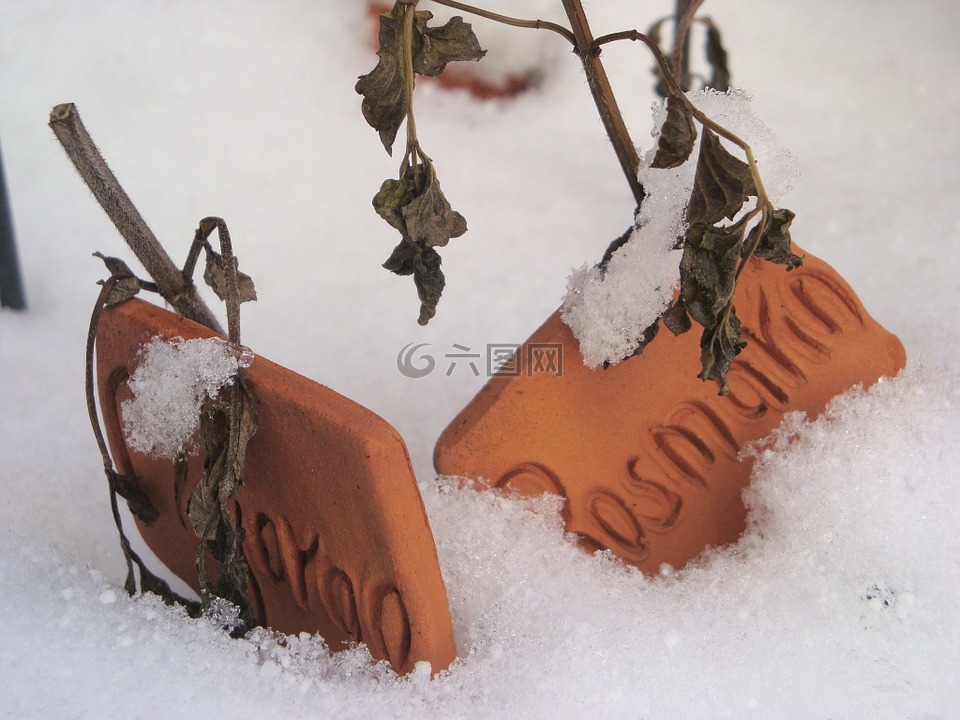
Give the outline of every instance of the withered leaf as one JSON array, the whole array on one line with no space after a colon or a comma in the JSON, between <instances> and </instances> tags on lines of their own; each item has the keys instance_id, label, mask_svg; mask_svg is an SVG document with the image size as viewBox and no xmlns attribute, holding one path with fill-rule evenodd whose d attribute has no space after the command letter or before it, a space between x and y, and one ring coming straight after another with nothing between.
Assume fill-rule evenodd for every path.
<instances>
[{"instance_id":1,"label":"withered leaf","mask_svg":"<svg viewBox=\"0 0 960 720\"><path fill-rule=\"evenodd\" d=\"M693 190L687 208L687 222L691 225L698 223L712 225L726 218L733 219L750 196L755 196L757 191L749 166L728 152L723 146L718 136L708 128L703 128Z\"/></svg>"},{"instance_id":2,"label":"withered leaf","mask_svg":"<svg viewBox=\"0 0 960 720\"><path fill-rule=\"evenodd\" d=\"M406 226L406 234L413 242L429 247L445 246L450 239L463 235L467 229L466 221L460 213L454 211L443 193L432 164L427 161L419 166L420 172L420 188L402 209L402 213Z\"/></svg>"},{"instance_id":3,"label":"withered leaf","mask_svg":"<svg viewBox=\"0 0 960 720\"><path fill-rule=\"evenodd\" d=\"M440 256L434 248L446 245L451 238L461 236L467 228L465 219L450 206L443 193L431 162L425 158L416 168L406 168L400 180L386 180L372 201L377 213L402 234L402 239L384 264L385 268L399 275L413 275L421 305L418 323L424 326L433 317L445 283Z\"/></svg>"},{"instance_id":4,"label":"withered leaf","mask_svg":"<svg viewBox=\"0 0 960 720\"><path fill-rule=\"evenodd\" d=\"M451 238L459 237L467 231L467 221L450 206L430 161L424 160L414 169L409 167L399 180L385 180L373 200L373 206L377 213L401 234L409 242L427 247L441 247L447 244Z\"/></svg>"},{"instance_id":5,"label":"withered leaf","mask_svg":"<svg viewBox=\"0 0 960 720\"><path fill-rule=\"evenodd\" d=\"M394 228L403 235L407 236L406 223L402 210L415 198L416 188L414 183L409 181L409 176L405 175L399 179L388 179L383 182L379 191L374 197L372 202L376 212Z\"/></svg>"},{"instance_id":6,"label":"withered leaf","mask_svg":"<svg viewBox=\"0 0 960 720\"><path fill-rule=\"evenodd\" d=\"M671 94L667 99L667 115L660 132L657 151L651 167L661 169L668 169L677 167L685 162L691 154L695 145L697 133L692 114L682 100Z\"/></svg>"},{"instance_id":7,"label":"withered leaf","mask_svg":"<svg viewBox=\"0 0 960 720\"><path fill-rule=\"evenodd\" d=\"M104 304L108 306L117 304L137 295L142 288L141 282L124 261L116 257L106 256L96 251L93 255L103 260L112 277L118 277Z\"/></svg>"},{"instance_id":8,"label":"withered leaf","mask_svg":"<svg viewBox=\"0 0 960 720\"><path fill-rule=\"evenodd\" d=\"M743 341L740 329L740 322L733 308L728 316L713 326L705 328L701 338L701 372L698 376L704 381L717 380L720 384L719 395L726 395L729 391L727 380L727 375L732 366L733 361L746 345Z\"/></svg>"},{"instance_id":9,"label":"withered leaf","mask_svg":"<svg viewBox=\"0 0 960 720\"><path fill-rule=\"evenodd\" d=\"M365 119L379 134L385 149L391 155L396 136L407 114L407 84L404 55L408 40L403 19L406 10L398 4L391 11L380 16L378 63L372 72L359 77L354 90L363 96L361 109ZM426 24L432 19L432 12L416 11L414 15L413 34L409 41L412 52L413 70L417 74L435 76L441 73L450 61L480 60L485 54L470 26L460 17L453 17L444 26L430 27Z\"/></svg>"},{"instance_id":10,"label":"withered leaf","mask_svg":"<svg viewBox=\"0 0 960 720\"><path fill-rule=\"evenodd\" d=\"M410 243L404 239L399 242L392 252L389 258L383 263L383 267L391 272L400 276L405 276L412 275L414 271L414 260L419 250L416 246Z\"/></svg>"},{"instance_id":11,"label":"withered leaf","mask_svg":"<svg viewBox=\"0 0 960 720\"><path fill-rule=\"evenodd\" d=\"M417 324L426 325L436 313L436 308L445 285L445 277L441 269L441 258L438 252L431 247L426 247L414 257L413 266L413 275L421 305Z\"/></svg>"},{"instance_id":12,"label":"withered leaf","mask_svg":"<svg viewBox=\"0 0 960 720\"><path fill-rule=\"evenodd\" d=\"M682 298L678 298L662 316L663 323L673 335L678 336L687 332L691 329L692 323L684 305Z\"/></svg>"},{"instance_id":13,"label":"withered leaf","mask_svg":"<svg viewBox=\"0 0 960 720\"><path fill-rule=\"evenodd\" d=\"M228 284L224 267L224 260L221 254L208 248L206 252L206 263L203 277L205 282L210 286L221 300L226 300L228 293ZM252 277L235 268L240 302L255 301L257 296ZM234 257L235 264L238 261Z\"/></svg>"},{"instance_id":14,"label":"withered leaf","mask_svg":"<svg viewBox=\"0 0 960 720\"><path fill-rule=\"evenodd\" d=\"M706 58L712 69L712 77L707 86L724 93L730 88L731 76L728 64L728 57L727 52L723 45L721 34L717 26L712 22L708 20L707 25L705 54Z\"/></svg>"},{"instance_id":15,"label":"withered leaf","mask_svg":"<svg viewBox=\"0 0 960 720\"><path fill-rule=\"evenodd\" d=\"M398 131L406 116L407 106L403 56L404 44L401 37L402 24L395 5L393 11L380 15L378 62L372 72L359 77L354 90L363 96L361 107L364 118L378 133L386 151L392 155L392 148Z\"/></svg>"},{"instance_id":16,"label":"withered leaf","mask_svg":"<svg viewBox=\"0 0 960 720\"><path fill-rule=\"evenodd\" d=\"M784 265L791 271L802 265L804 259L792 252L791 245L790 226L795 216L793 212L784 208L773 210L766 226L756 225L751 231L744 245L745 252L756 245L753 254L767 261Z\"/></svg>"},{"instance_id":17,"label":"withered leaf","mask_svg":"<svg viewBox=\"0 0 960 720\"><path fill-rule=\"evenodd\" d=\"M680 265L681 297L685 309L694 320L705 327L713 327L734 293L736 270L743 241L743 224L728 228L720 228L702 223L698 223L690 227L686 237Z\"/></svg>"},{"instance_id":18,"label":"withered leaf","mask_svg":"<svg viewBox=\"0 0 960 720\"><path fill-rule=\"evenodd\" d=\"M425 326L436 313L436 308L445 285L445 277L441 269L441 257L437 251L429 247L422 247L402 239L382 266L400 276L413 275L414 281L421 304L418 323Z\"/></svg>"},{"instance_id":19,"label":"withered leaf","mask_svg":"<svg viewBox=\"0 0 960 720\"><path fill-rule=\"evenodd\" d=\"M119 496L125 499L133 515L149 526L153 525L159 517L159 512L147 494L140 485L139 478L122 475L108 468L107 473L111 489Z\"/></svg>"},{"instance_id":20,"label":"withered leaf","mask_svg":"<svg viewBox=\"0 0 960 720\"><path fill-rule=\"evenodd\" d=\"M252 609L246 595L247 581L247 567L242 553L243 531L235 526L228 504L242 483L247 446L257 427L254 401L240 375L225 393L232 400L226 407L222 398L209 399L204 405L201 416L201 434L207 456L204 463L204 472L188 503L188 516L201 543L197 560L205 604L215 596L224 597L239 607L242 621L237 631L240 635L254 622ZM204 555L208 551L219 562L217 580L212 584L207 576ZM237 437L231 438L231 418L227 412L236 414Z\"/></svg>"},{"instance_id":21,"label":"withered leaf","mask_svg":"<svg viewBox=\"0 0 960 720\"><path fill-rule=\"evenodd\" d=\"M256 418L252 398L241 379L237 379L238 390L241 394L241 406L239 414L239 441L235 449L230 447L230 419L222 397L207 399L201 412L200 432L206 452L203 476L188 501L188 514L195 530L201 539L210 542L216 541L217 524L222 518L221 498L231 498L242 483L246 446L256 429ZM233 390L232 386L224 392L229 395Z\"/></svg>"},{"instance_id":22,"label":"withered leaf","mask_svg":"<svg viewBox=\"0 0 960 720\"><path fill-rule=\"evenodd\" d=\"M415 72L427 76L435 76L441 73L450 61L479 61L487 52L481 48L479 42L469 23L464 22L462 17L454 16L444 26L431 27L417 23L417 30L420 34L420 42L415 45L414 66ZM428 20L433 16L430 12L418 13L426 15Z\"/></svg>"},{"instance_id":23,"label":"withered leaf","mask_svg":"<svg viewBox=\"0 0 960 720\"><path fill-rule=\"evenodd\" d=\"M399 180L386 180L373 200L374 209L409 242L427 247L445 246L451 238L458 237L466 232L467 226L464 217L453 209L443 193L431 162L425 160L417 165L415 169L409 167Z\"/></svg>"}]
</instances>

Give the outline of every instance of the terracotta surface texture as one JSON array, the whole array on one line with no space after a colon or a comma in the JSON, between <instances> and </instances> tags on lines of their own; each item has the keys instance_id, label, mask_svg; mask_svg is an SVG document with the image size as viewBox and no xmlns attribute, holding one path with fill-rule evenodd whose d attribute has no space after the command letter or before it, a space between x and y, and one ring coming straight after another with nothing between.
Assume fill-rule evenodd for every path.
<instances>
[{"instance_id":1,"label":"terracotta surface texture","mask_svg":"<svg viewBox=\"0 0 960 720\"><path fill-rule=\"evenodd\" d=\"M434 449L438 473L473 478L479 485L512 490L524 495L552 492L566 499L563 511L567 529L579 535L586 549L609 549L624 561L654 574L665 562L677 570L708 547L735 542L745 528L746 511L740 495L749 480L752 462L737 457L746 444L768 436L788 411L803 411L812 417L820 413L831 398L857 384L872 385L882 376L893 376L905 365L905 352L899 340L871 319L849 286L828 264L808 254L803 267L788 273L782 266L752 260L734 297L747 345L729 372L729 395L718 397L718 385L698 380L700 349L697 327L678 338L663 328L642 355L608 368L585 368L575 339L557 311L544 323L445 430Z\"/></svg>"},{"instance_id":2,"label":"terracotta surface texture","mask_svg":"<svg viewBox=\"0 0 960 720\"><path fill-rule=\"evenodd\" d=\"M244 553L251 571L249 593L259 623L285 633L320 633L334 651L362 641L376 659L387 659L399 673L409 672L417 661L430 661L435 672L447 667L456 655L451 621L433 538L404 443L396 431L377 415L331 390L258 356L246 372L247 383L257 403L258 429L247 448L245 484L236 495L236 514L245 532ZM152 528L138 524L144 540L171 571L197 589L199 576L194 565L198 542L186 515L186 500L203 472L199 454L187 462L187 488L178 514L174 489L177 464L129 450L122 431L121 401L132 396L125 382L136 366L140 346L155 336L191 338L212 336L208 329L141 300L130 300L104 311L97 338L97 365L100 406L117 471L137 476L161 515Z\"/></svg>"}]
</instances>

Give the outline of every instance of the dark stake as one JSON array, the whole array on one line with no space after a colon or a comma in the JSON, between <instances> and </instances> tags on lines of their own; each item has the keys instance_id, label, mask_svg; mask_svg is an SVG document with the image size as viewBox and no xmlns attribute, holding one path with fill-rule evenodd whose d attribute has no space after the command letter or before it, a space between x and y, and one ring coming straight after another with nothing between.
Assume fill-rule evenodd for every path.
<instances>
[{"instance_id":1,"label":"dark stake","mask_svg":"<svg viewBox=\"0 0 960 720\"><path fill-rule=\"evenodd\" d=\"M26 310L26 300L19 265L13 227L12 214L7 192L2 159L2 153L0 153L0 306L18 310Z\"/></svg>"}]
</instances>

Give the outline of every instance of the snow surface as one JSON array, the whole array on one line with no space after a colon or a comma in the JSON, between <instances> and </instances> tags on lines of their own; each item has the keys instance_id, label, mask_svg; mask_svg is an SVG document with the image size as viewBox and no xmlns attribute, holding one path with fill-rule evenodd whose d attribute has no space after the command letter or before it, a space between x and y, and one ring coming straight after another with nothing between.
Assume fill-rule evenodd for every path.
<instances>
[{"instance_id":1,"label":"snow surface","mask_svg":"<svg viewBox=\"0 0 960 720\"><path fill-rule=\"evenodd\" d=\"M723 28L737 83L753 95L753 108L799 161L803 180L782 202L796 212L794 239L843 273L874 316L903 339L910 358L905 373L867 392L851 391L813 424L793 417L758 455L747 536L681 572L647 579L608 557L584 555L565 537L554 506L474 493L434 479L429 460L436 435L486 380L462 361L446 375L455 343L481 353L487 343L521 342L559 304L570 269L595 260L632 223L630 195L598 122L576 58L560 52L535 92L509 102L485 103L423 83L417 125L451 203L468 218L470 232L443 250L449 286L430 327L419 328L413 284L379 269L396 240L372 209L369 200L396 166L361 120L353 83L373 62L362 3L240 0L229 3L0 0L0 133L31 311L0 315L0 716L22 718L245 717L549 718L953 718L960 715L960 524L957 519L960 466L960 252L960 142L950 126L960 114L960 15L953 0L742 3L710 0L705 8ZM461 658L446 676L430 681L425 669L401 680L358 650L331 656L319 638L289 638L284 646L266 632L238 642L149 598L128 599L99 457L85 417L82 384L84 336L103 267L91 252L131 257L69 165L45 123L51 107L72 100L141 212L174 256L185 256L197 220L212 213L226 217L242 264L252 269L260 301L244 305L244 339L254 350L364 403L396 426L408 442L438 545ZM649 148L651 65L638 45L605 49L608 69L641 152ZM674 3L596 0L587 5L597 34L647 24ZM398 373L396 355L413 341L428 343L438 369L419 380ZM502 0L491 8L520 15L519 3Z\"/></svg>"},{"instance_id":2,"label":"snow surface","mask_svg":"<svg viewBox=\"0 0 960 720\"><path fill-rule=\"evenodd\" d=\"M239 369L238 359L228 343L220 338L192 339L174 338L168 339L157 336L142 348L137 367L126 382L133 396L122 403L124 431L129 447L140 452L153 454L159 457L173 459L183 452L193 453L198 449L190 446L191 439L198 430L201 407L206 399L216 397L222 388L231 384Z\"/></svg>"},{"instance_id":3,"label":"snow surface","mask_svg":"<svg viewBox=\"0 0 960 720\"><path fill-rule=\"evenodd\" d=\"M693 187L702 130L688 160L672 170L652 168L662 124L666 118L666 102L655 105L651 146L642 161L639 176L647 195L636 219L636 226L627 242L612 255L604 271L594 263L585 264L571 275L563 305L563 318L580 344L580 351L587 366L595 367L604 363L615 364L634 353L644 332L667 309L679 284L679 265L683 250L675 250L676 241L686 233L685 212ZM745 141L752 148L768 196L775 205L796 181L798 170L795 158L776 142L774 134L750 109L750 96L736 88L724 93L711 90L689 93L692 103L710 118ZM744 160L739 148L729 146L727 151Z\"/></svg>"}]
</instances>

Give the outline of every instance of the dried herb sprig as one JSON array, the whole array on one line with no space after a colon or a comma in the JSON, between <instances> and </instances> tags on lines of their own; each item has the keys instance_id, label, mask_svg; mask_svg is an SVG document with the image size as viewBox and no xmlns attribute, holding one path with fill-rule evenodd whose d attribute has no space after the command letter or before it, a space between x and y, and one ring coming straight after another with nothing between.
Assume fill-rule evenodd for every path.
<instances>
[{"instance_id":1,"label":"dried herb sprig","mask_svg":"<svg viewBox=\"0 0 960 720\"><path fill-rule=\"evenodd\" d=\"M103 285L92 315L87 341L85 382L88 410L109 485L113 513L128 570L125 587L132 595L137 589L134 565L140 570L140 590L158 593L167 603L180 602L194 615L202 611L219 618L224 600L236 607L236 617L229 626L232 635L241 635L256 624L247 595L247 566L242 553L243 531L234 522L230 503L242 482L246 447L256 428L255 404L244 381L244 363L240 361L225 403L216 398L205 403L199 422L206 452L204 475L188 502L188 516L201 541L197 561L203 604L193 603L173 593L168 584L151 572L130 546L119 515L117 496L125 498L135 516L149 525L157 520L157 510L136 479L116 473L99 422L94 395L93 363L96 335L103 308L131 298L143 290L158 292L183 315L223 335L220 325L197 293L192 277L201 251L206 253L204 279L227 305L229 341L239 360L250 355L240 342L240 303L257 298L251 278L238 270L227 226L221 218L207 217L200 222L183 270L177 269L116 178L81 121L75 105L68 103L56 106L50 114L50 125L77 171L154 280L140 280L121 259L100 255L111 274ZM177 507L183 490L185 458L177 459ZM207 551L219 564L218 576L212 581L206 567ZM207 238L217 230L222 254L214 251Z\"/></svg>"},{"instance_id":2,"label":"dried herb sprig","mask_svg":"<svg viewBox=\"0 0 960 720\"><path fill-rule=\"evenodd\" d=\"M442 190L432 161L421 148L417 135L413 101L416 75L435 76L440 74L449 62L480 59L484 54L469 24L456 16L441 27L429 26L432 13L416 11L417 0L398 0L393 9L380 17L378 64L372 72L359 78L355 90L364 97L361 107L367 122L377 131L386 150L391 156L398 129L406 120L406 146L398 178L385 180L372 202L376 211L401 234L401 240L384 264L385 268L399 275L413 275L421 305L418 322L424 325L433 317L445 284L438 248L467 231L466 220L451 207Z\"/></svg>"},{"instance_id":3,"label":"dried herb sprig","mask_svg":"<svg viewBox=\"0 0 960 720\"><path fill-rule=\"evenodd\" d=\"M257 429L255 402L244 380L245 362L239 362L237 371L228 389L225 403L220 397L207 399L201 411L200 432L206 454L203 475L188 501L187 513L201 543L196 560L201 586L201 596L205 611L216 607L218 598L225 599L237 608L237 621L231 632L238 637L257 624L247 593L248 569L242 551L244 532L235 522L232 506L237 491L244 481L244 470L247 445ZM207 217L199 222L185 271L189 269L198 247L205 248L207 261L204 279L226 303L228 322L228 341L239 359L249 352L241 345L240 324L240 306L242 302L257 299L252 280L238 271L228 227L221 217ZM207 551L219 564L217 576L211 581L206 562ZM222 255L213 251L207 238L216 230Z\"/></svg>"},{"instance_id":4,"label":"dried herb sprig","mask_svg":"<svg viewBox=\"0 0 960 720\"><path fill-rule=\"evenodd\" d=\"M508 18L453 0L433 1L514 26L555 30L571 42L584 65L586 76L599 112L639 206L646 194L637 177L639 161L599 58L604 45L621 40L642 41L656 58L667 101L667 117L662 128L652 168L675 168L688 160L698 142L697 122L702 128L694 185L686 212L687 231L677 247L683 247L680 296L663 317L664 324L676 334L690 329L691 318L701 324L701 379L718 381L721 395L729 392L726 377L734 359L744 346L732 296L749 260L755 256L793 269L803 261L790 251L789 227L794 215L788 210L776 208L767 196L751 146L701 112L689 100L675 74L686 74L685 41L702 0L677 0L673 69L662 53L658 39L634 29L593 38L580 0L561 0L573 32L541 22ZM725 86L729 81L726 53L715 25L707 19L707 56L714 68L713 86ZM398 248L393 266L407 273L416 273L415 252ZM638 352L655 337L659 319L638 338ZM725 150L721 138L741 149L746 163ZM410 182L405 186L391 186L383 197L399 197ZM386 212L377 210L397 227L397 214L393 206ZM739 217L751 197L756 199L755 207ZM417 0L400 0L393 10L406 6ZM612 246L604 257L606 263L612 253ZM653 25L658 35L661 23ZM412 183L420 178L414 171ZM613 245L624 243L622 236Z\"/></svg>"},{"instance_id":5,"label":"dried herb sprig","mask_svg":"<svg viewBox=\"0 0 960 720\"><path fill-rule=\"evenodd\" d=\"M115 470L99 420L96 403L93 365L97 331L104 307L126 299L139 292L141 283L122 262L105 258L112 273L109 279L104 281L92 313L87 337L85 359L85 394L89 418L103 463L104 472L107 477L112 515L119 535L121 548L127 565L127 574L124 587L131 596L137 592L137 582L134 565L140 573L140 590L157 594L168 604L178 603L186 607L192 617L200 616L201 605L174 593L168 584L149 570L141 558L132 548L125 534L119 509L118 496L123 497L134 515L149 526L158 519L158 511L150 499L140 486L138 478L121 475Z\"/></svg>"},{"instance_id":6,"label":"dried herb sprig","mask_svg":"<svg viewBox=\"0 0 960 720\"><path fill-rule=\"evenodd\" d=\"M128 568L126 588L132 595L137 589L133 566L140 570L140 590L157 592L167 603L183 603L194 616L203 613L220 618L224 600L236 609L227 628L236 637L255 626L256 622L247 594L248 570L242 551L243 530L235 524L232 508L233 499L243 481L246 447L256 430L255 403L244 381L245 359L251 355L240 343L240 302L256 299L252 279L238 270L227 227L222 219L211 217L200 221L183 273L191 277L200 253L206 251L205 280L226 303L228 320L228 340L238 359L238 368L224 397L208 399L201 410L200 433L206 454L203 476L188 501L187 512L200 541L197 564L201 588L201 604L193 603L173 593L167 584L151 572L132 549L122 527L116 497L124 497L136 517L149 525L157 520L158 512L149 497L140 486L138 478L122 476L114 470L98 419L94 397L93 363L95 339L103 308L129 299L144 289L157 291L155 283L138 279L122 260L99 254L112 274L103 286L91 319L86 356L86 385L88 409L110 488L111 504ZM185 458L177 457L177 507L183 491ZM212 580L206 566L208 552L218 563L218 574ZM208 239L216 229L222 253L214 252Z\"/></svg>"}]
</instances>

